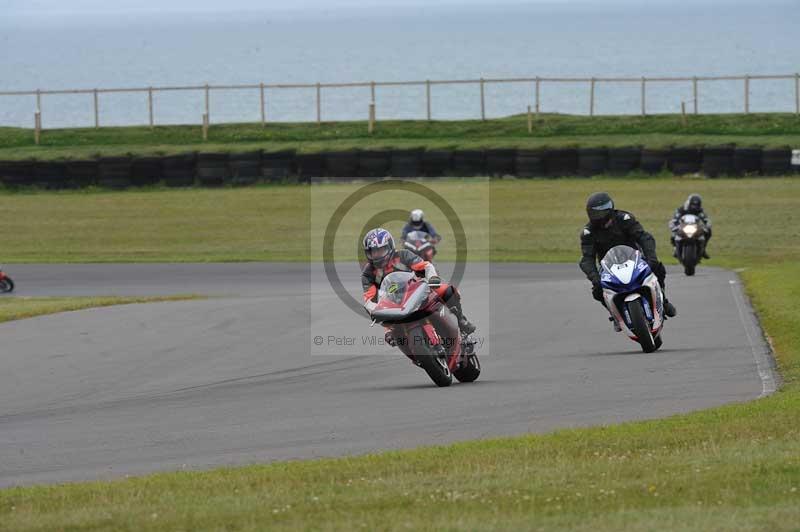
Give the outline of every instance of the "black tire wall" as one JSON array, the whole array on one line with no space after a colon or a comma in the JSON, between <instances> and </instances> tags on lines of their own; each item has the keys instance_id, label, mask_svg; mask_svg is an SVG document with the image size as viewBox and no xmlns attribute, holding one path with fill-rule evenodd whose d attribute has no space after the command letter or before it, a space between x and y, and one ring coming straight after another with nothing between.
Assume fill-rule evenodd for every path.
<instances>
[{"instance_id":1,"label":"black tire wall","mask_svg":"<svg viewBox=\"0 0 800 532\"><path fill-rule=\"evenodd\" d=\"M49 189L76 188L97 185L113 189L152 185L161 181L168 187L237 185L249 185L262 181L273 183L300 181L309 183L313 177L346 180L353 178L380 179L388 177L431 177L514 176L519 178L620 175L638 171L654 175L667 169L678 175L702 173L709 177L755 175L788 175L800 173L800 167L791 166L791 148L760 148L717 146L704 148L643 149L638 147L561 149L426 150L422 149L351 151L304 154L297 154L293 151L226 153L188 153L158 157L101 157L95 160L57 161L0 161L0 183L11 188L30 186Z\"/></svg>"}]
</instances>

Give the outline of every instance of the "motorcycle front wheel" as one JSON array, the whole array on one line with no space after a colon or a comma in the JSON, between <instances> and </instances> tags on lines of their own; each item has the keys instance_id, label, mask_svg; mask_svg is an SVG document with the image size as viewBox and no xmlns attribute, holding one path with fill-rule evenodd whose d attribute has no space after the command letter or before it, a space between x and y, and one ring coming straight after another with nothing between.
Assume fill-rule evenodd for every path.
<instances>
[{"instance_id":1,"label":"motorcycle front wheel","mask_svg":"<svg viewBox=\"0 0 800 532\"><path fill-rule=\"evenodd\" d=\"M647 320L641 302L637 300L628 306L633 330L644 353L653 353L657 348Z\"/></svg>"},{"instance_id":2,"label":"motorcycle front wheel","mask_svg":"<svg viewBox=\"0 0 800 532\"><path fill-rule=\"evenodd\" d=\"M692 242L683 246L682 255L682 262L684 266L685 276L694 276L696 267L698 260L698 251L696 243Z\"/></svg>"}]
</instances>

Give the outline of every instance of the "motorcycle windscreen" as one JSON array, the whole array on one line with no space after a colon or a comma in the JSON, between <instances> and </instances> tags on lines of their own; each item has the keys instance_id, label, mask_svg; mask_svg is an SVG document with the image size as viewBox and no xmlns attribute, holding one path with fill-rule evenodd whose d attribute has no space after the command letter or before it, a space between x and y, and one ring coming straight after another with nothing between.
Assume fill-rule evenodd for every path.
<instances>
[{"instance_id":1,"label":"motorcycle windscreen","mask_svg":"<svg viewBox=\"0 0 800 532\"><path fill-rule=\"evenodd\" d=\"M418 310L427 299L430 292L429 286L423 282L412 282L415 278L415 274L408 272L393 272L385 277L381 284L378 295L378 303L372 317L379 319L397 319L409 315Z\"/></svg>"},{"instance_id":2,"label":"motorcycle windscreen","mask_svg":"<svg viewBox=\"0 0 800 532\"><path fill-rule=\"evenodd\" d=\"M606 287L616 291L622 290L626 288L638 287L649 272L649 269L646 263L640 260L640 255L639 251L628 246L621 245L615 247L608 251L601 262L603 270L601 277L601 283Z\"/></svg>"},{"instance_id":3,"label":"motorcycle windscreen","mask_svg":"<svg viewBox=\"0 0 800 532\"><path fill-rule=\"evenodd\" d=\"M426 242L430 240L430 236L427 232L423 231L413 231L408 233L405 240L411 242L421 241L422 242Z\"/></svg>"}]
</instances>

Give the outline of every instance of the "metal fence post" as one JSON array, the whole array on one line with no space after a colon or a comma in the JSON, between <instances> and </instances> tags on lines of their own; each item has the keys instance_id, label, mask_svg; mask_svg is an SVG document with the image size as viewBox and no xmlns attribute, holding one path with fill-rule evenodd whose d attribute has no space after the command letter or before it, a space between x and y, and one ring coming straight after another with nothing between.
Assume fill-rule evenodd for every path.
<instances>
[{"instance_id":1,"label":"metal fence post","mask_svg":"<svg viewBox=\"0 0 800 532\"><path fill-rule=\"evenodd\" d=\"M480 88L481 110L481 120L484 121L486 120L485 107L485 87L484 89L485 82L484 78L480 78Z\"/></svg>"},{"instance_id":2,"label":"metal fence post","mask_svg":"<svg viewBox=\"0 0 800 532\"><path fill-rule=\"evenodd\" d=\"M430 80L426 80L426 101L427 117L427 121L431 121L432 116L431 109L431 84Z\"/></svg>"},{"instance_id":3,"label":"metal fence post","mask_svg":"<svg viewBox=\"0 0 800 532\"><path fill-rule=\"evenodd\" d=\"M646 117L646 78L642 76L641 81L641 115Z\"/></svg>"},{"instance_id":4,"label":"metal fence post","mask_svg":"<svg viewBox=\"0 0 800 532\"><path fill-rule=\"evenodd\" d=\"M259 86L260 92L260 104L261 124L262 128L266 126L266 116L265 93L265 89L263 81Z\"/></svg>"},{"instance_id":5,"label":"metal fence post","mask_svg":"<svg viewBox=\"0 0 800 532\"><path fill-rule=\"evenodd\" d=\"M527 123L528 133L531 134L533 130L533 121L532 116L531 107L529 104L527 107Z\"/></svg>"},{"instance_id":6,"label":"metal fence post","mask_svg":"<svg viewBox=\"0 0 800 532\"><path fill-rule=\"evenodd\" d=\"M693 111L696 116L698 113L698 81L696 76L692 78L693 92Z\"/></svg>"},{"instance_id":7,"label":"metal fence post","mask_svg":"<svg viewBox=\"0 0 800 532\"><path fill-rule=\"evenodd\" d=\"M149 86L148 91L148 105L149 123L150 129L154 128L154 120L153 97L153 88Z\"/></svg>"},{"instance_id":8,"label":"metal fence post","mask_svg":"<svg viewBox=\"0 0 800 532\"><path fill-rule=\"evenodd\" d=\"M318 82L316 85L316 116L317 126L321 125L321 84Z\"/></svg>"},{"instance_id":9,"label":"metal fence post","mask_svg":"<svg viewBox=\"0 0 800 532\"><path fill-rule=\"evenodd\" d=\"M750 110L749 94L750 92L750 78L747 74L744 79L744 100L745 114L749 114Z\"/></svg>"},{"instance_id":10,"label":"metal fence post","mask_svg":"<svg viewBox=\"0 0 800 532\"><path fill-rule=\"evenodd\" d=\"M535 81L535 113L538 115L540 112L540 91L541 81L538 75Z\"/></svg>"},{"instance_id":11,"label":"metal fence post","mask_svg":"<svg viewBox=\"0 0 800 532\"><path fill-rule=\"evenodd\" d=\"M37 88L36 95L36 109L37 111L41 111L41 90Z\"/></svg>"},{"instance_id":12,"label":"metal fence post","mask_svg":"<svg viewBox=\"0 0 800 532\"><path fill-rule=\"evenodd\" d=\"M99 106L98 89L94 88L93 92L94 110L95 128L99 128Z\"/></svg>"},{"instance_id":13,"label":"metal fence post","mask_svg":"<svg viewBox=\"0 0 800 532\"><path fill-rule=\"evenodd\" d=\"M590 83L590 116L594 116L595 100L595 85L596 81L594 77L592 77Z\"/></svg>"},{"instance_id":14,"label":"metal fence post","mask_svg":"<svg viewBox=\"0 0 800 532\"><path fill-rule=\"evenodd\" d=\"M371 98L371 102L374 103L375 103L376 98L375 87L375 81L372 81L370 84Z\"/></svg>"}]
</instances>

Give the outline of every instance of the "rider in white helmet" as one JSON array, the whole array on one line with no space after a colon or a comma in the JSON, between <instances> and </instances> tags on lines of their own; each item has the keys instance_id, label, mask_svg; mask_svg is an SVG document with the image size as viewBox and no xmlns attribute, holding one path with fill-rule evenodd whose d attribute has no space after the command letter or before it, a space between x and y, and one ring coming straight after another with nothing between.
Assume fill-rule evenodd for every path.
<instances>
[{"instance_id":1,"label":"rider in white helmet","mask_svg":"<svg viewBox=\"0 0 800 532\"><path fill-rule=\"evenodd\" d=\"M415 209L410 212L409 220L404 227L402 231L402 240L405 240L409 232L416 231L423 231L429 234L433 238L433 243L437 243L441 241L441 236L436 231L432 224L426 221L424 217L424 212L420 209Z\"/></svg>"}]
</instances>

